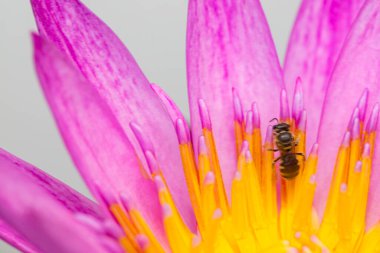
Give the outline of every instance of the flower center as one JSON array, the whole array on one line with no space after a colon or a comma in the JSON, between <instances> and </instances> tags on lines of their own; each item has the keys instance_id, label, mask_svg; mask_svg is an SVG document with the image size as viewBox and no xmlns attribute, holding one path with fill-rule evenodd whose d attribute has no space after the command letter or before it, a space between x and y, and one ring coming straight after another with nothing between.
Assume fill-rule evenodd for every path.
<instances>
[{"instance_id":1,"label":"flower center","mask_svg":"<svg viewBox=\"0 0 380 253\"><path fill-rule=\"evenodd\" d=\"M227 199L210 119L205 101L199 99L199 110L203 132L198 141L197 164L186 124L181 118L176 121L176 127L185 176L192 205L198 226L196 231L191 231L183 221L177 209L155 156L154 150L146 149L148 141L136 126L132 127L143 149L149 169L149 178L156 183L162 211L163 221L170 248L172 252L296 252L370 252L380 249L380 226L376 225L371 231L365 233L365 224L367 201L379 108L376 104L365 127L363 113L368 95L365 91L353 113L347 129L343 129L343 139L337 155L334 173L323 217L319 218L313 207L313 201L316 188L316 177L318 154L318 144L314 144L309 155L305 159L306 139L306 114L302 104L303 98L301 89L297 86L294 97L292 115L289 113L286 91L281 92L281 102L280 119L268 127L263 143L260 127L259 107L254 103L244 118L242 105L237 91L233 90L234 118L234 128L236 140L237 166L232 183L231 200ZM123 229L125 235L119 240L126 252L165 252L138 210L130 206L126 199L121 197L122 202L108 200L110 211Z\"/></svg>"}]
</instances>

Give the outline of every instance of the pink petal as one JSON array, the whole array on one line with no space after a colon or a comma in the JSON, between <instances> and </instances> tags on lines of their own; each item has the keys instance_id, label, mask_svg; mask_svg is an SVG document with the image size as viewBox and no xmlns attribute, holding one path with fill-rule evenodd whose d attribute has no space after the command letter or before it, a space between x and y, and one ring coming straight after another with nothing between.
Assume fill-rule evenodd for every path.
<instances>
[{"instance_id":1,"label":"pink petal","mask_svg":"<svg viewBox=\"0 0 380 253\"><path fill-rule=\"evenodd\" d=\"M33 252L35 248L43 252L105 252L99 241L101 236L95 234L77 222L74 218L74 213L83 213L99 220L104 219L96 205L67 186L27 163L0 149L0 218L5 224L5 229L12 229L16 233L14 240L8 236L8 241ZM28 244L24 244L24 240L28 240ZM28 248L33 244L33 248Z\"/></svg>"},{"instance_id":2,"label":"pink petal","mask_svg":"<svg viewBox=\"0 0 380 253\"><path fill-rule=\"evenodd\" d=\"M123 130L109 108L100 97L97 92L72 65L70 60L66 57L51 44L42 38L34 35L36 69L43 89L66 145L75 163L90 189L99 200L103 200L98 191L108 197L111 193L116 200L120 193L127 194L131 201L142 213L159 237L163 240L163 234L160 209L157 197L157 192L153 182L147 178L143 176L143 171L134 151Z\"/></svg>"},{"instance_id":3,"label":"pink petal","mask_svg":"<svg viewBox=\"0 0 380 253\"><path fill-rule=\"evenodd\" d=\"M129 126L129 122L136 122L141 126L143 133L151 139L160 164L166 179L182 214L191 227L195 227L195 223L184 178L175 129L169 116L160 100L151 88L149 83L134 59L127 49L112 31L95 15L77 0L60 1L56 0L31 0L40 33L52 41L73 60L76 66L90 83L96 87L102 97L106 102L127 136L141 161L145 161L143 153L134 135Z\"/></svg>"},{"instance_id":4,"label":"pink petal","mask_svg":"<svg viewBox=\"0 0 380 253\"><path fill-rule=\"evenodd\" d=\"M294 93L297 77L301 78L303 82L303 90L305 98L305 108L308 114L307 137L307 144L309 148L316 141L317 131L316 126L319 124L323 101L327 87L328 81L341 49L344 41L361 7L364 0L346 0L348 1L334 0L325 1L319 0L304 0L299 11L290 39L284 66L284 79L287 90L290 95Z\"/></svg>"},{"instance_id":5,"label":"pink petal","mask_svg":"<svg viewBox=\"0 0 380 253\"><path fill-rule=\"evenodd\" d=\"M21 235L16 231L10 227L5 222L0 220L0 238L6 242L22 252L29 253L36 253L40 252L29 242Z\"/></svg>"},{"instance_id":6,"label":"pink petal","mask_svg":"<svg viewBox=\"0 0 380 253\"><path fill-rule=\"evenodd\" d=\"M194 142L201 134L201 122L198 110L198 100L203 98L209 109L224 179L228 194L236 165L235 138L233 128L234 116L233 87L239 93L245 113L250 109L252 102L257 102L263 124L261 130L265 132L266 124L272 117L278 117L280 90L283 86L280 69L277 56L266 20L258 0L215 1L207 0L190 0L189 4L187 42L188 86L190 102L192 132Z\"/></svg>"},{"instance_id":7,"label":"pink petal","mask_svg":"<svg viewBox=\"0 0 380 253\"><path fill-rule=\"evenodd\" d=\"M379 101L380 93L380 15L377 14L380 10L380 3L376 0L371 0L366 2L355 23L348 37L333 73L329 84L322 112L322 116L318 139L320 146L319 157L319 169L317 174L318 186L316 194L316 206L320 215L323 211L329 188L333 169L340 141L343 136L351 117L351 113L356 106L361 95L367 87L369 91L368 108L371 109L375 103ZM379 151L377 150L373 168L372 183L370 197L369 217L368 221L371 225L375 220L374 214L380 217L380 211L378 205L376 212L373 203L379 203L380 199L380 188L378 183L380 179L379 162Z\"/></svg>"}]
</instances>

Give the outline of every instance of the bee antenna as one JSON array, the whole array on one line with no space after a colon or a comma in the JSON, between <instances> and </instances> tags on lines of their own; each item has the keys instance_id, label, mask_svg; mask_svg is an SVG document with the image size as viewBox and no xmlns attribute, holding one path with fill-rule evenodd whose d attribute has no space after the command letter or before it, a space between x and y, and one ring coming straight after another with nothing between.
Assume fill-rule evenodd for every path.
<instances>
[{"instance_id":1,"label":"bee antenna","mask_svg":"<svg viewBox=\"0 0 380 253\"><path fill-rule=\"evenodd\" d=\"M279 120L277 118L273 118L273 119L268 122L271 122L276 121L278 124Z\"/></svg>"}]
</instances>

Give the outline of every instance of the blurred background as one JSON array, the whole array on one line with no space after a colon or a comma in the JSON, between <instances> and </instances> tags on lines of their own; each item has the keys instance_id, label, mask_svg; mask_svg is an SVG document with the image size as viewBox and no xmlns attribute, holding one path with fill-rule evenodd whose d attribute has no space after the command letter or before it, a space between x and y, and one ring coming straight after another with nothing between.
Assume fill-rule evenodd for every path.
<instances>
[{"instance_id":1,"label":"blurred background","mask_svg":"<svg viewBox=\"0 0 380 253\"><path fill-rule=\"evenodd\" d=\"M32 12L28 1L16 0L1 0L0 5L0 147L5 149L51 174L87 196L90 195L70 159L61 140L39 86L33 67L30 33L36 30ZM93 11L99 16L116 32L132 53L150 81L159 84L174 100L178 104L185 116L189 116L187 101L185 55L186 20L187 14L187 1L161 0L81 0ZM269 23L281 63L284 58L288 37L301 0L261 0L262 4ZM0 252L5 253L18 252L0 241Z\"/></svg>"}]
</instances>

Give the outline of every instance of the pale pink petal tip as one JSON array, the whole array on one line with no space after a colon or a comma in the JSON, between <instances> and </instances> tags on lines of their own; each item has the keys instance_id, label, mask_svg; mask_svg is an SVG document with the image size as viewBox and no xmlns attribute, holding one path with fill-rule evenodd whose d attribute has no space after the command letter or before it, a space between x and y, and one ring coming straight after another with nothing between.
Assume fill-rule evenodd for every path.
<instances>
[{"instance_id":1,"label":"pale pink petal tip","mask_svg":"<svg viewBox=\"0 0 380 253\"><path fill-rule=\"evenodd\" d=\"M258 106L256 102L254 102L251 107L253 114L253 127L256 128L260 128L260 114L258 108Z\"/></svg>"},{"instance_id":2,"label":"pale pink petal tip","mask_svg":"<svg viewBox=\"0 0 380 253\"><path fill-rule=\"evenodd\" d=\"M273 126L268 126L267 128L265 140L265 143L272 143L273 139Z\"/></svg>"},{"instance_id":3,"label":"pale pink petal tip","mask_svg":"<svg viewBox=\"0 0 380 253\"><path fill-rule=\"evenodd\" d=\"M282 120L286 120L290 118L289 107L288 99L286 90L284 88L281 92L280 103L280 117Z\"/></svg>"},{"instance_id":4,"label":"pale pink petal tip","mask_svg":"<svg viewBox=\"0 0 380 253\"><path fill-rule=\"evenodd\" d=\"M362 161L357 161L357 163L356 163L354 171L358 173L361 172L362 166Z\"/></svg>"},{"instance_id":5,"label":"pale pink petal tip","mask_svg":"<svg viewBox=\"0 0 380 253\"><path fill-rule=\"evenodd\" d=\"M242 123L244 119L243 116L243 109L242 105L241 100L238 93L234 87L232 91L233 93L233 98L234 108L234 112L235 120L239 122L240 123Z\"/></svg>"},{"instance_id":6,"label":"pale pink petal tip","mask_svg":"<svg viewBox=\"0 0 380 253\"><path fill-rule=\"evenodd\" d=\"M319 145L320 144L316 143L312 146L311 152L310 150L310 155L317 155L318 153Z\"/></svg>"},{"instance_id":7,"label":"pale pink petal tip","mask_svg":"<svg viewBox=\"0 0 380 253\"><path fill-rule=\"evenodd\" d=\"M251 110L247 112L245 126L245 132L249 134L252 134L253 132L254 127L253 122L253 113Z\"/></svg>"},{"instance_id":8,"label":"pale pink petal tip","mask_svg":"<svg viewBox=\"0 0 380 253\"><path fill-rule=\"evenodd\" d=\"M159 170L159 165L157 160L152 152L153 151L147 150L149 151L145 151L144 155L145 155L149 170L151 174L156 174Z\"/></svg>"},{"instance_id":9,"label":"pale pink petal tip","mask_svg":"<svg viewBox=\"0 0 380 253\"><path fill-rule=\"evenodd\" d=\"M300 116L297 126L298 129L302 131L306 131L307 117L307 115L306 110L303 110Z\"/></svg>"},{"instance_id":10,"label":"pale pink petal tip","mask_svg":"<svg viewBox=\"0 0 380 253\"><path fill-rule=\"evenodd\" d=\"M199 137L198 144L198 153L204 155L205 155L209 152L206 151L208 151L205 138L203 135Z\"/></svg>"},{"instance_id":11,"label":"pale pink petal tip","mask_svg":"<svg viewBox=\"0 0 380 253\"><path fill-rule=\"evenodd\" d=\"M379 112L379 104L376 103L372 110L370 117L368 121L366 132L371 132L376 131L378 122Z\"/></svg>"},{"instance_id":12,"label":"pale pink petal tip","mask_svg":"<svg viewBox=\"0 0 380 253\"><path fill-rule=\"evenodd\" d=\"M363 92L361 97L358 102L357 106L359 109L359 117L360 121L364 121L365 117L366 111L368 101L369 91L367 87Z\"/></svg>"},{"instance_id":13,"label":"pale pink petal tip","mask_svg":"<svg viewBox=\"0 0 380 253\"><path fill-rule=\"evenodd\" d=\"M370 145L371 144L367 143L364 145L363 152L362 156L365 157L369 157L370 155Z\"/></svg>"},{"instance_id":14,"label":"pale pink petal tip","mask_svg":"<svg viewBox=\"0 0 380 253\"><path fill-rule=\"evenodd\" d=\"M202 127L207 129L211 129L211 121L209 113L208 108L204 100L203 99L199 99L198 101L198 105L201 121Z\"/></svg>"},{"instance_id":15,"label":"pale pink petal tip","mask_svg":"<svg viewBox=\"0 0 380 253\"><path fill-rule=\"evenodd\" d=\"M137 234L135 238L136 240L136 241L141 249L146 249L149 245L149 240L146 236L142 234L138 234L138 236Z\"/></svg>"},{"instance_id":16,"label":"pale pink petal tip","mask_svg":"<svg viewBox=\"0 0 380 253\"><path fill-rule=\"evenodd\" d=\"M252 154L251 153L249 149L247 150L246 150L245 154L245 158L247 162L252 162L253 160Z\"/></svg>"},{"instance_id":17,"label":"pale pink petal tip","mask_svg":"<svg viewBox=\"0 0 380 253\"><path fill-rule=\"evenodd\" d=\"M187 128L184 121L181 119L177 119L176 124L176 129L178 140L180 144L184 144L189 143L189 137Z\"/></svg>"},{"instance_id":18,"label":"pale pink petal tip","mask_svg":"<svg viewBox=\"0 0 380 253\"><path fill-rule=\"evenodd\" d=\"M347 131L344 135L343 137L342 144L340 144L344 147L348 147L350 145L351 133Z\"/></svg>"},{"instance_id":19,"label":"pale pink petal tip","mask_svg":"<svg viewBox=\"0 0 380 253\"><path fill-rule=\"evenodd\" d=\"M162 213L164 218L169 217L172 215L172 211L170 206L168 205L170 204L164 204L160 207L162 208Z\"/></svg>"},{"instance_id":20,"label":"pale pink petal tip","mask_svg":"<svg viewBox=\"0 0 380 253\"><path fill-rule=\"evenodd\" d=\"M294 92L292 108L292 117L296 122L298 124L299 119L304 108L304 101L302 87L302 81L300 77L298 77L296 83L295 89Z\"/></svg>"},{"instance_id":21,"label":"pale pink petal tip","mask_svg":"<svg viewBox=\"0 0 380 253\"><path fill-rule=\"evenodd\" d=\"M206 185L210 185L215 183L215 176L213 172L211 171L209 171L206 175L204 179L204 184Z\"/></svg>"},{"instance_id":22,"label":"pale pink petal tip","mask_svg":"<svg viewBox=\"0 0 380 253\"><path fill-rule=\"evenodd\" d=\"M357 119L354 119L351 131L352 133L352 138L354 139L358 139L360 136L360 123L359 118L355 118Z\"/></svg>"},{"instance_id":23,"label":"pale pink petal tip","mask_svg":"<svg viewBox=\"0 0 380 253\"><path fill-rule=\"evenodd\" d=\"M139 144L143 151L149 150L153 152L155 151L151 142L144 134L142 129L138 124L134 122L130 122L130 127L134 134Z\"/></svg>"}]
</instances>

